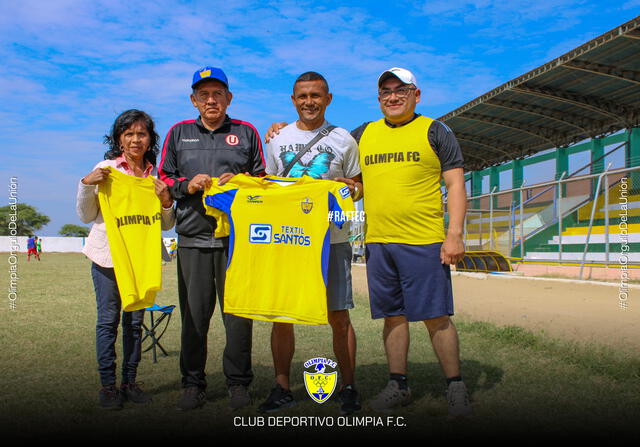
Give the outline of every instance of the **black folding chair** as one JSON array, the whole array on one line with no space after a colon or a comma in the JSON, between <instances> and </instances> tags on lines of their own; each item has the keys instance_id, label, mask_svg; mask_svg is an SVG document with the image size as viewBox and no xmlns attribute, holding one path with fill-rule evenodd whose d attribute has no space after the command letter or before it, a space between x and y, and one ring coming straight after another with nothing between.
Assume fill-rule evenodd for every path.
<instances>
[{"instance_id":1,"label":"black folding chair","mask_svg":"<svg viewBox=\"0 0 640 447\"><path fill-rule=\"evenodd\" d=\"M149 328L143 321L142 327L143 326L145 334L141 342L144 344L145 340L150 339L150 346L143 350L144 353L152 349L153 355L153 362L157 364L156 346L160 349L165 357L169 355L168 354L159 341L167 329L172 316L172 312L176 306L175 305L163 306L159 306L156 304L145 309L145 311L150 315L150 324ZM160 312L161 314L156 320L154 317L154 312Z\"/></svg>"}]
</instances>

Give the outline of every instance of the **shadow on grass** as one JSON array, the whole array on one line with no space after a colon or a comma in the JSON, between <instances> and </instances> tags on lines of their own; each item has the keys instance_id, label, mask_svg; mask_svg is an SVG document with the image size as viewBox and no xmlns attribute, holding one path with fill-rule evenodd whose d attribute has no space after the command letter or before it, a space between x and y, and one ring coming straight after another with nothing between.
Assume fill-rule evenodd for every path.
<instances>
[{"instance_id":1,"label":"shadow on grass","mask_svg":"<svg viewBox=\"0 0 640 447\"><path fill-rule=\"evenodd\" d=\"M418 399L429 397L439 399L443 397L446 390L446 381L438 362L409 362L407 375L413 398ZM470 394L478 391L491 389L501 382L504 374L503 370L492 365L482 363L475 360L462 361L461 368L464 381ZM358 365L358 389L365 395L372 397L380 391L387 383L389 372L386 364L377 363Z\"/></svg>"}]
</instances>

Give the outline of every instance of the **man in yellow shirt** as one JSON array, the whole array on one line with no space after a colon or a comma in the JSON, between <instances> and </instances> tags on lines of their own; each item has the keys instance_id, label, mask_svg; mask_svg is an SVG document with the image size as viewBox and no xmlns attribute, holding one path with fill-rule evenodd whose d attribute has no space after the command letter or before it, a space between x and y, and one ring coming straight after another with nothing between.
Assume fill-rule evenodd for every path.
<instances>
[{"instance_id":1,"label":"man in yellow shirt","mask_svg":"<svg viewBox=\"0 0 640 447\"><path fill-rule=\"evenodd\" d=\"M363 183L367 190L364 201L367 222L366 241L367 273L372 318L384 318L383 338L391 378L386 388L370 402L374 409L382 411L409 404L411 395L407 380L407 359L409 343L409 321L422 321L426 327L447 382L447 394L450 416L465 416L471 413L468 394L461 377L457 331L450 317L453 313L453 300L449 265L463 258L464 248L462 237L466 200L461 150L451 130L445 124L414 113L422 95L414 75L406 69L394 67L382 73L378 81L378 98L384 118L364 125L352 132L359 145ZM440 183L443 178L448 193L449 226L445 236Z\"/></svg>"}]
</instances>

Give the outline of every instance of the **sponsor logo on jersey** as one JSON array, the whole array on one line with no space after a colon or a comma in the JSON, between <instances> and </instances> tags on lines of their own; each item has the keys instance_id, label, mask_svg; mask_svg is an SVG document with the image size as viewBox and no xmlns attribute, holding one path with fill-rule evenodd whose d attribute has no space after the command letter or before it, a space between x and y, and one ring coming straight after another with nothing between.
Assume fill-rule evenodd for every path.
<instances>
[{"instance_id":1,"label":"sponsor logo on jersey","mask_svg":"<svg viewBox=\"0 0 640 447\"><path fill-rule=\"evenodd\" d=\"M272 239L272 228L270 224L250 224L249 233L249 241L252 243L258 243L267 244L271 243Z\"/></svg>"},{"instance_id":2,"label":"sponsor logo on jersey","mask_svg":"<svg viewBox=\"0 0 640 447\"><path fill-rule=\"evenodd\" d=\"M180 140L185 143L193 143L201 141L197 138L184 138Z\"/></svg>"},{"instance_id":3,"label":"sponsor logo on jersey","mask_svg":"<svg viewBox=\"0 0 640 447\"><path fill-rule=\"evenodd\" d=\"M318 357L311 359L304 363L304 381L305 387L309 395L316 403L321 404L325 403L331 396L336 389L337 381L337 363L330 359Z\"/></svg>"},{"instance_id":4,"label":"sponsor logo on jersey","mask_svg":"<svg viewBox=\"0 0 640 447\"><path fill-rule=\"evenodd\" d=\"M344 186L339 189L339 192L342 198L345 199L350 196L350 192L348 186Z\"/></svg>"},{"instance_id":5,"label":"sponsor logo on jersey","mask_svg":"<svg viewBox=\"0 0 640 447\"><path fill-rule=\"evenodd\" d=\"M234 146L239 144L239 137L234 134L230 134L226 136L225 140L228 145Z\"/></svg>"},{"instance_id":6,"label":"sponsor logo on jersey","mask_svg":"<svg viewBox=\"0 0 640 447\"><path fill-rule=\"evenodd\" d=\"M263 201L259 199L263 196L259 195L247 195L247 203L263 203Z\"/></svg>"},{"instance_id":7,"label":"sponsor logo on jersey","mask_svg":"<svg viewBox=\"0 0 640 447\"><path fill-rule=\"evenodd\" d=\"M313 207L313 203L309 197L305 197L305 198L301 203L301 207L304 214L309 214L311 211Z\"/></svg>"},{"instance_id":8,"label":"sponsor logo on jersey","mask_svg":"<svg viewBox=\"0 0 640 447\"><path fill-rule=\"evenodd\" d=\"M280 232L274 232L270 224L250 224L249 231L249 241L252 243L293 245L304 246L311 246L311 237L305 234L303 227L297 226L280 226Z\"/></svg>"},{"instance_id":9,"label":"sponsor logo on jersey","mask_svg":"<svg viewBox=\"0 0 640 447\"><path fill-rule=\"evenodd\" d=\"M273 239L273 243L278 244L292 245L307 246L311 245L310 236L306 235L303 227L297 226L281 226L281 233L275 233Z\"/></svg>"}]
</instances>

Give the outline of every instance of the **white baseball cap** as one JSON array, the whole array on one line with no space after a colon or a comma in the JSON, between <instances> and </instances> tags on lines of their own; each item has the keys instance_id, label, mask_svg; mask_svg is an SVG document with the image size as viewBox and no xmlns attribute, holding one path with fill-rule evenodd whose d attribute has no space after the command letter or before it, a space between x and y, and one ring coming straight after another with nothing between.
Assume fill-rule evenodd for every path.
<instances>
[{"instance_id":1,"label":"white baseball cap","mask_svg":"<svg viewBox=\"0 0 640 447\"><path fill-rule=\"evenodd\" d=\"M418 88L416 79L413 73L409 70L402 68L394 67L385 71L379 76L378 83L378 87L387 79L392 76L397 78L405 84L412 84Z\"/></svg>"}]
</instances>

